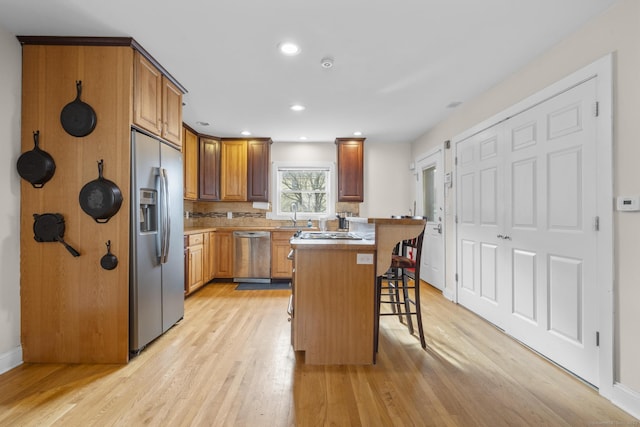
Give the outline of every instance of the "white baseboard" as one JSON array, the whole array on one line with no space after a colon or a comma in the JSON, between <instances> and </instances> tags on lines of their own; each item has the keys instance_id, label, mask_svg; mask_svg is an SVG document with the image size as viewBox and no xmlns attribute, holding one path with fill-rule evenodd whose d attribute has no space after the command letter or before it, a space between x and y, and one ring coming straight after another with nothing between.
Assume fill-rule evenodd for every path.
<instances>
[{"instance_id":1,"label":"white baseboard","mask_svg":"<svg viewBox=\"0 0 640 427\"><path fill-rule=\"evenodd\" d=\"M0 374L8 371L22 364L22 348L23 347L19 346L11 350L0 355Z\"/></svg>"},{"instance_id":2,"label":"white baseboard","mask_svg":"<svg viewBox=\"0 0 640 427\"><path fill-rule=\"evenodd\" d=\"M640 393L637 392L617 382L613 387L613 391L611 400L614 404L638 419L640 419Z\"/></svg>"},{"instance_id":3,"label":"white baseboard","mask_svg":"<svg viewBox=\"0 0 640 427\"><path fill-rule=\"evenodd\" d=\"M442 293L445 298L451 301L455 302L455 295L453 291L449 288L445 288Z\"/></svg>"}]
</instances>

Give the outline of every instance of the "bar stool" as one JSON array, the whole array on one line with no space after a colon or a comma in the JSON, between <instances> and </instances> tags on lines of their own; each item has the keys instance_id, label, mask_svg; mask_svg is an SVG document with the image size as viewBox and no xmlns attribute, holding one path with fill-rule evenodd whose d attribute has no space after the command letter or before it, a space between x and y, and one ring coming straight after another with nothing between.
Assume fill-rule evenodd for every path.
<instances>
[{"instance_id":1,"label":"bar stool","mask_svg":"<svg viewBox=\"0 0 640 427\"><path fill-rule=\"evenodd\" d=\"M409 332L413 335L414 331L412 316L416 316L415 320L422 349L426 349L426 343L424 335L420 302L420 268L424 231L424 227L422 232L414 238L402 241L396 247L392 256L391 265L385 275L377 277L376 284L376 312L374 337L375 353L378 349L380 316L397 316L403 324L405 319ZM392 312L381 312L381 304L389 304ZM413 289L413 298L408 292ZM422 217L411 217L413 218L426 219Z\"/></svg>"}]
</instances>

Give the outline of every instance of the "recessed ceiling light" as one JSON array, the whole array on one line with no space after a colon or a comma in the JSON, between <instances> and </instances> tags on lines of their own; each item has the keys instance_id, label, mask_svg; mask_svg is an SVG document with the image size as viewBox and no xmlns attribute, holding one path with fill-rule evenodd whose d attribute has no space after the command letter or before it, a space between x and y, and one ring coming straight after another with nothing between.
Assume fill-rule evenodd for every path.
<instances>
[{"instance_id":1,"label":"recessed ceiling light","mask_svg":"<svg viewBox=\"0 0 640 427\"><path fill-rule=\"evenodd\" d=\"M210 124L210 123L202 121L197 121L196 124L202 126L209 126Z\"/></svg>"},{"instance_id":2,"label":"recessed ceiling light","mask_svg":"<svg viewBox=\"0 0 640 427\"><path fill-rule=\"evenodd\" d=\"M251 135L251 132L246 130L245 130L241 132L242 135L247 136Z\"/></svg>"},{"instance_id":3,"label":"recessed ceiling light","mask_svg":"<svg viewBox=\"0 0 640 427\"><path fill-rule=\"evenodd\" d=\"M283 42L278 45L278 48L282 54L289 56L294 56L300 53L300 47L296 44L292 42Z\"/></svg>"},{"instance_id":4,"label":"recessed ceiling light","mask_svg":"<svg viewBox=\"0 0 640 427\"><path fill-rule=\"evenodd\" d=\"M362 132L360 131L357 131L353 132L353 135L356 136L361 136L362 134Z\"/></svg>"},{"instance_id":5,"label":"recessed ceiling light","mask_svg":"<svg viewBox=\"0 0 640 427\"><path fill-rule=\"evenodd\" d=\"M294 111L302 111L306 109L306 107L300 104L295 104L291 106L290 109Z\"/></svg>"},{"instance_id":6,"label":"recessed ceiling light","mask_svg":"<svg viewBox=\"0 0 640 427\"><path fill-rule=\"evenodd\" d=\"M302 140L307 140L307 137L305 136L300 136L299 139Z\"/></svg>"}]
</instances>

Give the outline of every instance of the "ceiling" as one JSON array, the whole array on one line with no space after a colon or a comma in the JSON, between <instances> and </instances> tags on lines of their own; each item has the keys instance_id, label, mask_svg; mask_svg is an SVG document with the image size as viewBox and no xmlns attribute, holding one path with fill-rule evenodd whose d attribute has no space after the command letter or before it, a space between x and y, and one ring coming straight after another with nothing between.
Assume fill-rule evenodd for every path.
<instances>
[{"instance_id":1,"label":"ceiling","mask_svg":"<svg viewBox=\"0 0 640 427\"><path fill-rule=\"evenodd\" d=\"M198 132L221 137L237 137L245 129L257 137L270 137L277 143L299 141L303 135L311 142L333 142L336 137L349 137L359 130L369 143L410 143L455 110L450 104L466 102L505 78L614 3L616 0L369 0L185 0L177 1L155 0L0 0L0 28L16 35L95 36L132 36L189 91L185 96L184 121ZM283 41L296 41L302 50L297 56L283 56L276 47ZM321 67L321 59L331 57L335 64L329 69ZM292 112L289 107L297 102L307 107L303 112Z\"/></svg>"}]
</instances>

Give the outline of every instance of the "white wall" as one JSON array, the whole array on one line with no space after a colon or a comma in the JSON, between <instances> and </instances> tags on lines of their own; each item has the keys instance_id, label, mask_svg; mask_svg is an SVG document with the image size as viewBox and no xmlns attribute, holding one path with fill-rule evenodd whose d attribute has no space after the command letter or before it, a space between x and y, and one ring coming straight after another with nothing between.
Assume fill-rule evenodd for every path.
<instances>
[{"instance_id":1,"label":"white wall","mask_svg":"<svg viewBox=\"0 0 640 427\"><path fill-rule=\"evenodd\" d=\"M503 110L521 100L609 53L614 51L614 143L614 195L640 195L640 149L638 123L640 110L640 0L620 0L607 11L525 67L482 95L463 104L448 118L433 128L414 143L413 154L418 155ZM617 332L615 351L616 378L636 400L640 399L640 342L637 331L640 320L640 213L624 213L614 212L615 290L615 325ZM454 287L455 260L454 241L448 241L446 287ZM447 227L454 227L451 217L453 202L449 198L448 203ZM452 171L452 159L450 155L446 158L446 171Z\"/></svg>"},{"instance_id":2,"label":"white wall","mask_svg":"<svg viewBox=\"0 0 640 427\"><path fill-rule=\"evenodd\" d=\"M20 154L21 79L21 47L16 37L0 28L0 75L2 79L0 86L0 149L2 153L0 157L0 220L0 373L20 364L22 360L22 353L20 345L20 285L19 281L20 271L19 257L20 229L20 179L16 170L16 161Z\"/></svg>"},{"instance_id":3,"label":"white wall","mask_svg":"<svg viewBox=\"0 0 640 427\"><path fill-rule=\"evenodd\" d=\"M364 177L364 203L360 204L360 216L367 217L387 217L400 214L409 214L409 209L413 209L414 189L408 184L413 177L413 171L408 170L411 160L411 144L372 144L365 140ZM293 161L308 160L337 162L337 150L334 143L317 143L309 142L283 143L277 142L272 144L271 161Z\"/></svg>"},{"instance_id":4,"label":"white wall","mask_svg":"<svg viewBox=\"0 0 640 427\"><path fill-rule=\"evenodd\" d=\"M413 202L415 198L415 189L406 183L415 182L415 177L409 166L412 161L411 144L384 143L374 144L365 142L364 177L364 202L360 207L360 216L384 218L394 215L407 215L413 212Z\"/></svg>"}]
</instances>

